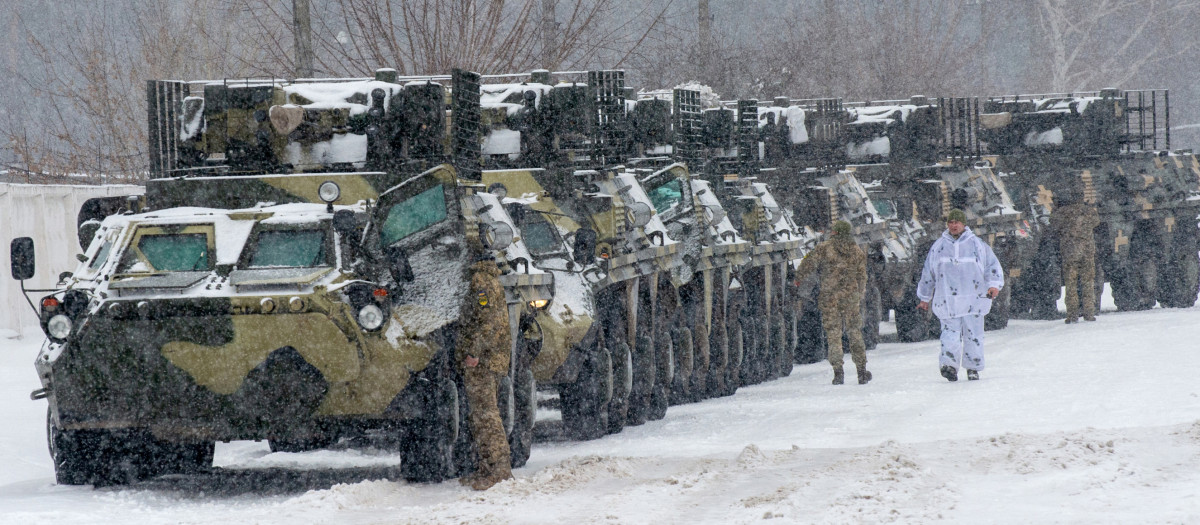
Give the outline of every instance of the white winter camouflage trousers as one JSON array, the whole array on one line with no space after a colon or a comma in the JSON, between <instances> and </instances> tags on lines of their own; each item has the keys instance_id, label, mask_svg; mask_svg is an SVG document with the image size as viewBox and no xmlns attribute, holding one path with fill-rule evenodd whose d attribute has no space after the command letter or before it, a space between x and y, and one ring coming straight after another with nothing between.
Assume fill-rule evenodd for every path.
<instances>
[{"instance_id":1,"label":"white winter camouflage trousers","mask_svg":"<svg viewBox=\"0 0 1200 525\"><path fill-rule=\"evenodd\" d=\"M941 366L950 366L958 369L960 358L964 368L976 370L981 370L985 367L984 358L984 315L972 315L957 318L941 319L941 352L939 362Z\"/></svg>"}]
</instances>

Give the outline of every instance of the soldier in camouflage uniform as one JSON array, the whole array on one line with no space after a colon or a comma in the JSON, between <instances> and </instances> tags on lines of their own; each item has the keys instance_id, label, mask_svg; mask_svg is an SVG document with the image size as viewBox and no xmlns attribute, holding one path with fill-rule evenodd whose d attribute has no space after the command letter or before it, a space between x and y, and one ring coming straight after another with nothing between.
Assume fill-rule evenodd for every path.
<instances>
[{"instance_id":1,"label":"soldier in camouflage uniform","mask_svg":"<svg viewBox=\"0 0 1200 525\"><path fill-rule=\"evenodd\" d=\"M511 340L507 308L503 288L498 278L500 273L494 260L483 256L468 269L469 290L460 321L456 357L461 368L467 393L469 425L479 459L476 472L459 480L476 490L486 490L500 481L511 478L511 455L498 407L497 390L500 378L509 373Z\"/></svg>"},{"instance_id":2,"label":"soldier in camouflage uniform","mask_svg":"<svg viewBox=\"0 0 1200 525\"><path fill-rule=\"evenodd\" d=\"M1066 318L1065 322L1069 324L1077 322L1080 311L1081 301L1084 320L1094 321L1096 312L1094 281L1095 277L1095 244L1093 231L1101 222L1095 206L1086 202L1073 192L1065 192L1057 195L1059 202L1050 217L1051 231L1058 236L1063 281L1065 288Z\"/></svg>"},{"instance_id":3,"label":"soldier in camouflage uniform","mask_svg":"<svg viewBox=\"0 0 1200 525\"><path fill-rule=\"evenodd\" d=\"M796 276L797 283L816 271L820 276L820 291L818 301L827 343L828 359L834 370L833 385L844 384L842 337L848 335L852 359L856 365L859 384L866 384L873 377L866 367L865 346L861 330L862 324L861 308L867 281L865 253L854 243L851 225L843 220L834 223L832 237L821 243L803 259Z\"/></svg>"}]
</instances>

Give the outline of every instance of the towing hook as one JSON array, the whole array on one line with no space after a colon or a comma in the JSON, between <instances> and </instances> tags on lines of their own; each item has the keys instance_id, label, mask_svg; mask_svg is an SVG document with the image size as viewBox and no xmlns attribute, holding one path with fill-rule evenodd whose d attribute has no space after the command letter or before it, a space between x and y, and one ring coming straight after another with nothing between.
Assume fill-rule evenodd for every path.
<instances>
[{"instance_id":1,"label":"towing hook","mask_svg":"<svg viewBox=\"0 0 1200 525\"><path fill-rule=\"evenodd\" d=\"M32 391L30 395L30 399L35 401L46 398L49 394L49 390L46 388L43 388Z\"/></svg>"}]
</instances>

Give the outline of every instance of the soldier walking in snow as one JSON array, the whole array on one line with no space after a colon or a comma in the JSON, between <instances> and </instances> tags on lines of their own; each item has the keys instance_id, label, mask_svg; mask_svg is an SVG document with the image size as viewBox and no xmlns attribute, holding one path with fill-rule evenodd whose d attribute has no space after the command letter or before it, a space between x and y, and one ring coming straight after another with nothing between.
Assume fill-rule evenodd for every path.
<instances>
[{"instance_id":1,"label":"soldier walking in snow","mask_svg":"<svg viewBox=\"0 0 1200 525\"><path fill-rule=\"evenodd\" d=\"M827 344L828 360L834 371L833 385L844 384L842 337L844 333L848 336L852 358L856 366L859 384L866 384L873 377L866 367L865 346L862 333L861 307L866 285L866 255L854 242L851 225L843 220L834 223L832 238L821 243L803 259L795 277L797 282L803 281L810 273L817 272L820 276L820 291L818 301Z\"/></svg>"},{"instance_id":2,"label":"soldier walking in snow","mask_svg":"<svg viewBox=\"0 0 1200 525\"><path fill-rule=\"evenodd\" d=\"M1082 301L1082 312L1085 320L1094 322L1096 313L1095 290L1095 244L1093 231L1101 222L1095 206L1085 202L1078 194L1069 191L1056 194L1058 205L1050 216L1050 227L1053 233L1058 236L1062 274L1065 290L1066 316L1065 322L1069 324L1077 322Z\"/></svg>"},{"instance_id":3,"label":"soldier walking in snow","mask_svg":"<svg viewBox=\"0 0 1200 525\"><path fill-rule=\"evenodd\" d=\"M965 212L955 208L947 215L947 228L931 248L926 259L916 293L920 302L917 308L925 310L931 307L941 322L941 351L939 360L943 377L956 382L960 357L967 369L968 380L978 380L978 374L984 367L984 318L1004 283L1002 267L991 248L965 225Z\"/></svg>"},{"instance_id":4,"label":"soldier walking in snow","mask_svg":"<svg viewBox=\"0 0 1200 525\"><path fill-rule=\"evenodd\" d=\"M511 478L511 454L499 412L497 397L499 379L508 373L511 360L511 337L506 303L503 288L498 278L500 273L493 259L484 255L468 269L470 285L461 318L455 359L461 367L467 394L469 426L478 456L478 465L475 472L459 481L477 490L486 490L500 481Z\"/></svg>"}]
</instances>

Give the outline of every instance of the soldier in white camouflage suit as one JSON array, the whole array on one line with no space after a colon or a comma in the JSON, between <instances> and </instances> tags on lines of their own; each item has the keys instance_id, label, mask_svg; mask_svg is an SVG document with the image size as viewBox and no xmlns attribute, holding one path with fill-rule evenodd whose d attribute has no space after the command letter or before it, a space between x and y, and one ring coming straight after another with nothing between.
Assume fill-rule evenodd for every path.
<instances>
[{"instance_id":1,"label":"soldier in white camouflage suit","mask_svg":"<svg viewBox=\"0 0 1200 525\"><path fill-rule=\"evenodd\" d=\"M941 352L939 360L943 377L950 381L956 381L960 358L968 370L968 380L977 380L984 365L984 317L990 310L992 302L1004 285L1003 268L988 244L974 235L970 228L965 225L966 218L963 210L953 209L947 215L947 228L931 248L925 262L916 294L920 301L918 308L924 310L931 308L941 322Z\"/></svg>"}]
</instances>

